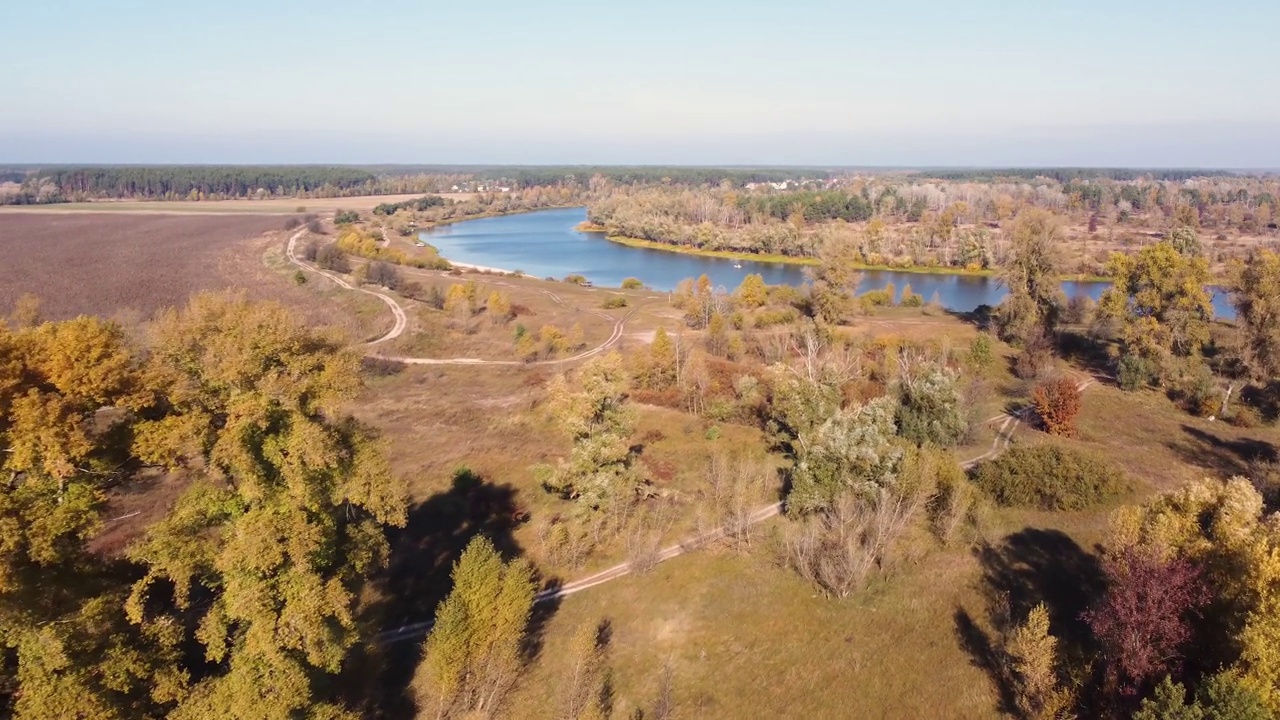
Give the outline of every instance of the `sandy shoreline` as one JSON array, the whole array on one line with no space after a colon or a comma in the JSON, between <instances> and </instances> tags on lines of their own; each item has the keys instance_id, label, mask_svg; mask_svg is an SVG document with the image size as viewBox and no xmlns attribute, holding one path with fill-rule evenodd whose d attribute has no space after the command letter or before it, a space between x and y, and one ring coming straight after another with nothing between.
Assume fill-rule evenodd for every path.
<instances>
[{"instance_id":1,"label":"sandy shoreline","mask_svg":"<svg viewBox=\"0 0 1280 720\"><path fill-rule=\"evenodd\" d=\"M524 275L524 273L519 273L516 271L479 265L454 261L447 258L445 258L453 267L465 270L471 270L481 272L499 273L503 274Z\"/></svg>"}]
</instances>

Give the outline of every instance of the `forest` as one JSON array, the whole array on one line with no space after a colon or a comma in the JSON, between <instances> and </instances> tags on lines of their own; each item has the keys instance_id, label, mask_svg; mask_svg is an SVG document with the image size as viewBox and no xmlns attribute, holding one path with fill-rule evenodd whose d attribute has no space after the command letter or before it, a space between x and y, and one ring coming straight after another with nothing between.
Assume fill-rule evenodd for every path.
<instances>
[{"instance_id":1,"label":"forest","mask_svg":"<svg viewBox=\"0 0 1280 720\"><path fill-rule=\"evenodd\" d=\"M621 239L636 239L677 249L722 251L796 258L815 258L825 242L855 242L861 249L859 263L865 266L989 271L1006 261L1009 248L1008 225L1020 211L1036 208L1052 212L1063 219L1060 243L1070 257L1064 272L1071 275L1098 276L1107 274L1107 258L1112 251L1132 252L1158 238L1191 233L1203 246L1216 274L1232 259L1242 259L1252 247L1275 246L1280 237L1276 222L1280 211L1280 182L1273 177L1203 176L1176 181L1141 177L1125 180L1069 174L1061 181L1038 175L1033 179L935 181L911 175L848 177L797 190L702 187L610 186L595 193L589 209L592 224Z\"/></svg>"}]
</instances>

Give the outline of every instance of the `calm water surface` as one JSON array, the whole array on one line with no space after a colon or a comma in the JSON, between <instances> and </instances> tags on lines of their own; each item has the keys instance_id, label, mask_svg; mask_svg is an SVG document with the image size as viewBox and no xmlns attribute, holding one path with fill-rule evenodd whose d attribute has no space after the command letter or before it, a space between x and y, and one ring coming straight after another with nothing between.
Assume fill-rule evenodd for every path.
<instances>
[{"instance_id":1,"label":"calm water surface","mask_svg":"<svg viewBox=\"0 0 1280 720\"><path fill-rule=\"evenodd\" d=\"M597 285L618 287L625 278L635 277L656 290L671 290L683 279L706 274L716 284L733 290L748 273L759 273L768 284L804 284L804 266L743 261L738 268L733 260L630 247L609 241L600 233L584 233L573 229L587 218L585 208L568 208L465 221L422 232L419 237L438 248L443 257L459 262L560 279L570 274L581 274ZM982 304L996 305L1005 294L995 278L888 271L864 271L859 287L859 293L893 284L899 292L908 284L927 300L937 294L944 308L967 313ZM1109 283L1064 281L1063 288L1068 297L1086 295L1096 300ZM1226 318L1233 315L1226 293L1216 292L1213 297L1215 313Z\"/></svg>"}]
</instances>

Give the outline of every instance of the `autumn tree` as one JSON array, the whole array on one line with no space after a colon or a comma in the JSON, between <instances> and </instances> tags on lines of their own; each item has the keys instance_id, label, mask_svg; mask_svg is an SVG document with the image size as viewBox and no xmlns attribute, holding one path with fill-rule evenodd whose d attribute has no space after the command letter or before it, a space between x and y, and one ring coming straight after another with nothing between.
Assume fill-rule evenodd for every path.
<instances>
[{"instance_id":1,"label":"autumn tree","mask_svg":"<svg viewBox=\"0 0 1280 720\"><path fill-rule=\"evenodd\" d=\"M1195 355L1209 339L1209 324L1212 317L1212 307L1206 286L1210 279L1207 262L1202 258L1180 254L1167 240L1144 248L1137 255L1113 254L1107 266L1114 284L1104 292L1099 303L1100 315L1123 323L1122 341L1126 355L1159 364L1171 356L1184 357Z\"/></svg>"},{"instance_id":2,"label":"autumn tree","mask_svg":"<svg viewBox=\"0 0 1280 720\"><path fill-rule=\"evenodd\" d=\"M625 505L634 498L640 482L630 442L634 424L633 413L625 404L628 379L623 369L621 356L617 352L593 359L583 366L579 374L580 391L572 392L563 376L556 378L549 387L551 415L570 435L573 445L569 455L555 467L538 466L536 473L544 487L593 510L603 509L620 504Z\"/></svg>"},{"instance_id":3,"label":"autumn tree","mask_svg":"<svg viewBox=\"0 0 1280 720\"><path fill-rule=\"evenodd\" d=\"M503 324L510 320L512 316L512 306L510 298L507 294L497 290L493 290L486 300L485 307L493 324Z\"/></svg>"},{"instance_id":4,"label":"autumn tree","mask_svg":"<svg viewBox=\"0 0 1280 720\"><path fill-rule=\"evenodd\" d=\"M1204 574L1205 585L1213 591L1213 612L1202 619L1198 631L1203 637L1197 651L1201 662L1211 661L1227 667L1239 680L1242 686L1259 696L1271 713L1280 715L1280 565L1274 561L1280 549L1280 527L1264 513L1263 497L1244 477L1224 482L1208 480L1197 482L1141 506L1122 509L1113 521L1112 549L1135 547L1144 552L1190 562Z\"/></svg>"},{"instance_id":5,"label":"autumn tree","mask_svg":"<svg viewBox=\"0 0 1280 720\"><path fill-rule=\"evenodd\" d=\"M172 624L139 632L129 625L122 608L129 587L118 566L90 553L85 544L101 527L101 512L108 486L129 481L127 431L133 415L151 400L137 370L138 360L116 324L89 317L37 325L33 314L14 332L0 323L0 490L0 638L6 660L0 667L6 691L0 701L0 713L19 718L91 717L113 719L157 717L186 693L187 677L179 666L178 637Z\"/></svg>"},{"instance_id":6,"label":"autumn tree","mask_svg":"<svg viewBox=\"0 0 1280 720\"><path fill-rule=\"evenodd\" d=\"M645 352L639 354L637 358L637 367L634 379L638 387L653 390L663 390L675 385L677 379L678 359L677 346L665 329L660 327L655 333L653 341Z\"/></svg>"},{"instance_id":7,"label":"autumn tree","mask_svg":"<svg viewBox=\"0 0 1280 720\"><path fill-rule=\"evenodd\" d=\"M1084 617L1101 647L1109 686L1125 694L1140 692L1166 673L1175 670L1191 637L1191 627L1197 611L1208 602L1209 598L1199 567L1182 558L1164 559L1150 551L1130 547L1106 557L1103 565L1107 581L1107 592L1101 603L1087 612Z\"/></svg>"},{"instance_id":8,"label":"autumn tree","mask_svg":"<svg viewBox=\"0 0 1280 720\"><path fill-rule=\"evenodd\" d=\"M1049 434L1070 437L1076 436L1076 419L1081 409L1081 395L1076 383L1066 376L1061 377L1038 384L1033 391L1032 404L1045 429Z\"/></svg>"},{"instance_id":9,"label":"autumn tree","mask_svg":"<svg viewBox=\"0 0 1280 720\"><path fill-rule=\"evenodd\" d=\"M998 320L1002 338L1023 343L1035 335L1052 335L1056 327L1063 302L1058 276L1060 265L1059 254L1063 236L1060 220L1049 212L1037 209L1027 209L1018 214L1007 229L1012 251L1010 260L1003 265L999 280L1008 291L1008 295L998 309Z\"/></svg>"},{"instance_id":10,"label":"autumn tree","mask_svg":"<svg viewBox=\"0 0 1280 720\"><path fill-rule=\"evenodd\" d=\"M434 625L423 646L423 658L414 680L414 689L420 708L433 708L437 717L469 717L477 714L492 715L516 680L524 664L521 648L532 610L536 588L531 567L525 560L504 561L488 538L478 535L469 544L453 567L452 576L453 588L437 609Z\"/></svg>"},{"instance_id":11,"label":"autumn tree","mask_svg":"<svg viewBox=\"0 0 1280 720\"><path fill-rule=\"evenodd\" d=\"M1055 720L1063 715L1070 704L1071 696L1061 685L1058 676L1058 641L1050 632L1050 619L1048 609L1042 602L1031 609L1026 619L1013 630L1004 647L1012 676L1015 699L1022 716L1031 720Z\"/></svg>"},{"instance_id":12,"label":"autumn tree","mask_svg":"<svg viewBox=\"0 0 1280 720\"><path fill-rule=\"evenodd\" d=\"M734 294L741 306L747 308L757 308L767 303L768 299L768 287L760 274L753 273L746 275Z\"/></svg>"},{"instance_id":13,"label":"autumn tree","mask_svg":"<svg viewBox=\"0 0 1280 720\"><path fill-rule=\"evenodd\" d=\"M359 639L353 611L366 575L386 561L384 526L405 523L404 487L392 475L371 433L339 412L360 388L358 356L301 326L279 305L250 303L239 297L204 294L195 297L184 310L167 312L157 323L154 349L145 370L150 385L162 393L154 418L138 424L135 452L145 462L189 472L195 478L168 514L128 551L147 572L134 586L127 607L131 620L145 629L195 619L191 640L201 644L208 667L198 667L198 680L173 717L289 718L302 711L333 716L341 710L318 695L317 684L340 670L348 651Z\"/></svg>"},{"instance_id":14,"label":"autumn tree","mask_svg":"<svg viewBox=\"0 0 1280 720\"><path fill-rule=\"evenodd\" d=\"M590 622L581 624L571 639L565 670L564 680L560 687L561 717L579 720L596 720L608 717L608 689L609 673L608 662L609 623L605 621L600 623Z\"/></svg>"},{"instance_id":15,"label":"autumn tree","mask_svg":"<svg viewBox=\"0 0 1280 720\"><path fill-rule=\"evenodd\" d=\"M1231 286L1231 291L1241 335L1241 346L1243 358L1254 377L1265 381L1280 378L1280 254L1267 249L1260 249L1251 254L1245 263L1234 269Z\"/></svg>"},{"instance_id":16,"label":"autumn tree","mask_svg":"<svg viewBox=\"0 0 1280 720\"><path fill-rule=\"evenodd\" d=\"M844 236L831 236L821 247L818 254L819 264L809 271L812 282L810 297L813 315L828 323L838 324L853 314L856 307L856 291L861 276L857 270L861 257L853 240Z\"/></svg>"}]
</instances>

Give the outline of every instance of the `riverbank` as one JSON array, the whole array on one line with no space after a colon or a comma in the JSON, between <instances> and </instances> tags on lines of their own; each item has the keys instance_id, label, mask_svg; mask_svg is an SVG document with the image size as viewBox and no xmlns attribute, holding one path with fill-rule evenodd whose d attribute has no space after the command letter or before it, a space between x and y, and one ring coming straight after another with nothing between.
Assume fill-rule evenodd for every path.
<instances>
[{"instance_id":1,"label":"riverbank","mask_svg":"<svg viewBox=\"0 0 1280 720\"><path fill-rule=\"evenodd\" d=\"M557 205L534 208L523 208L499 212L488 212L472 215L458 216L431 222L424 226L416 228L418 232L425 232L440 227L468 221L485 219L540 212L550 210L574 208L582 206L571 204L569 205Z\"/></svg>"},{"instance_id":2,"label":"riverbank","mask_svg":"<svg viewBox=\"0 0 1280 720\"><path fill-rule=\"evenodd\" d=\"M817 258L716 250L696 248L616 235L605 235L609 241L629 247L657 250L686 255L753 262L808 266L815 266L821 263ZM901 266L862 264L853 264L854 269L861 271L906 273L932 275L950 275L970 277L997 277L998 271L991 269L972 269L938 266ZM1062 274L1058 280L1076 282L1109 282L1110 278L1103 276L1092 276L1080 274ZM581 232L606 232L602 227L583 222L574 229Z\"/></svg>"}]
</instances>

